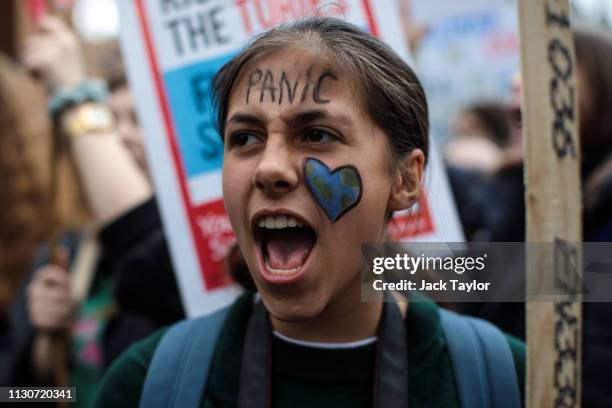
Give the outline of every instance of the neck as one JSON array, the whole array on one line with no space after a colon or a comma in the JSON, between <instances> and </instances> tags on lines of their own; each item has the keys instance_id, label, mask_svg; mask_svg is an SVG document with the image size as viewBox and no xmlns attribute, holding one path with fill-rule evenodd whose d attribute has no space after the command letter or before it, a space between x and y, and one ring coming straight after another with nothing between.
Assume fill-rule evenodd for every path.
<instances>
[{"instance_id":1,"label":"neck","mask_svg":"<svg viewBox=\"0 0 612 408\"><path fill-rule=\"evenodd\" d=\"M271 322L274 329L283 335L298 340L329 343L343 343L356 341L368 338L376 335L382 309L382 304L377 302L361 302L359 290L354 290L348 295L342 294L337 297L338 301L332 302L316 317L302 322L288 322L280 320L271 315Z\"/></svg>"}]
</instances>

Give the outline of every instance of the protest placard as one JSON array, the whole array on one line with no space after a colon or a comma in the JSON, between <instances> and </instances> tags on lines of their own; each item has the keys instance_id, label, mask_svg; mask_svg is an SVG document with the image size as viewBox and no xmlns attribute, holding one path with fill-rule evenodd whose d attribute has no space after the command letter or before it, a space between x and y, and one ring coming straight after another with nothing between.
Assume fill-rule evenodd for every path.
<instances>
[{"instance_id":1,"label":"protest placard","mask_svg":"<svg viewBox=\"0 0 612 408\"><path fill-rule=\"evenodd\" d=\"M518 67L519 62L518 25L515 0L465 0L459 1L437 0L403 0L407 3L404 14L409 13L408 22L424 28L424 33L415 51L415 59L422 70L421 75L431 106L431 118L433 134L439 142L449 140L452 128L452 120L462 108L479 101L506 101L510 95L511 75Z\"/></svg>"},{"instance_id":2,"label":"protest placard","mask_svg":"<svg viewBox=\"0 0 612 408\"><path fill-rule=\"evenodd\" d=\"M532 291L536 288L551 288L562 291L566 296L552 301L527 302L527 355L528 381L526 403L528 407L554 406L579 408L581 404L582 328L582 239L579 120L579 110L576 89L576 63L570 19L570 4L568 0L519 1L522 61L523 93L523 108L527 227L527 241L532 242L552 242L555 246L554 256L547 256L539 251L527 252L527 290Z\"/></svg>"},{"instance_id":3,"label":"protest placard","mask_svg":"<svg viewBox=\"0 0 612 408\"><path fill-rule=\"evenodd\" d=\"M410 61L398 14L397 1L346 0L338 1L316 0L246 0L224 1L132 0L120 2L122 48L127 61L128 75L137 101L139 115L146 137L147 150L166 232L187 313L192 316L210 311L231 301L237 290L228 278L225 269L226 254L236 241L223 207L221 173L223 154L223 142L214 128L209 86L213 74L255 35L277 24L315 14L343 18L368 31L390 44L404 58ZM441 163L434 151L429 170L428 190L417 208L397 215L390 232L391 238L402 239L417 236L424 239L460 241L463 237Z\"/></svg>"}]
</instances>

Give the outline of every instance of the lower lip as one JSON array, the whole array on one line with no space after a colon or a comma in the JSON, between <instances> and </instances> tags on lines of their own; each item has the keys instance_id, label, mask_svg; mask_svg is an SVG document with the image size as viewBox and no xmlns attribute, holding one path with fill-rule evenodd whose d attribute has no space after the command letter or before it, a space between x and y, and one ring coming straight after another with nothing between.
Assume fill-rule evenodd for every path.
<instances>
[{"instance_id":1,"label":"lower lip","mask_svg":"<svg viewBox=\"0 0 612 408\"><path fill-rule=\"evenodd\" d=\"M305 279L306 273L315 254L317 244L316 241L305 262L297 272L290 274L286 274L274 273L269 270L266 265L261 245L256 243L256 250L257 258L260 274L265 282L272 285L293 285L297 284Z\"/></svg>"}]
</instances>

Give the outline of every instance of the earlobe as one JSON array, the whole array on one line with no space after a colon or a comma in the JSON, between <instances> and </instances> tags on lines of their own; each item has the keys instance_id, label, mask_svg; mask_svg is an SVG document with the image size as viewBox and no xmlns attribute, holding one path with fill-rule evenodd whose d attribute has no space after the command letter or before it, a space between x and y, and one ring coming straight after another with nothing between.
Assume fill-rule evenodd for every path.
<instances>
[{"instance_id":1,"label":"earlobe","mask_svg":"<svg viewBox=\"0 0 612 408\"><path fill-rule=\"evenodd\" d=\"M389 201L388 210L390 212L403 210L408 208L416 202L420 195L425 162L424 153L419 149L415 149L410 152L401 160L401 164L397 166L394 171Z\"/></svg>"}]
</instances>

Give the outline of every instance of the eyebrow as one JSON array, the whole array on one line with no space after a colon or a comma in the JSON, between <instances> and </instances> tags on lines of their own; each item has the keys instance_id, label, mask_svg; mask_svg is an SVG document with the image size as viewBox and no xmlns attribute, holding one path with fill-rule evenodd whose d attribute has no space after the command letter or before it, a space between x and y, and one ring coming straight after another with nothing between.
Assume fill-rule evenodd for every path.
<instances>
[{"instance_id":1,"label":"eyebrow","mask_svg":"<svg viewBox=\"0 0 612 408\"><path fill-rule=\"evenodd\" d=\"M340 114L333 114L325 110L317 109L313 109L300 112L290 117L285 121L289 127L303 127L307 125L312 122L325 119L328 120L332 120L346 126L352 125L351 119L347 116Z\"/></svg>"},{"instance_id":2,"label":"eyebrow","mask_svg":"<svg viewBox=\"0 0 612 408\"><path fill-rule=\"evenodd\" d=\"M326 110L318 109L312 109L299 112L284 120L288 127L303 127L315 121L324 119L333 121L339 124L350 127L353 123L349 116L341 114L332 114ZM260 118L255 115L243 113L237 113L225 122L225 127L231 124L236 124L249 125L262 128L265 128L265 124Z\"/></svg>"},{"instance_id":3,"label":"eyebrow","mask_svg":"<svg viewBox=\"0 0 612 408\"><path fill-rule=\"evenodd\" d=\"M265 127L263 121L256 116L251 114L240 113L236 113L229 119L225 123L224 128L231 124L238 124L249 125L258 127L263 128Z\"/></svg>"}]
</instances>

